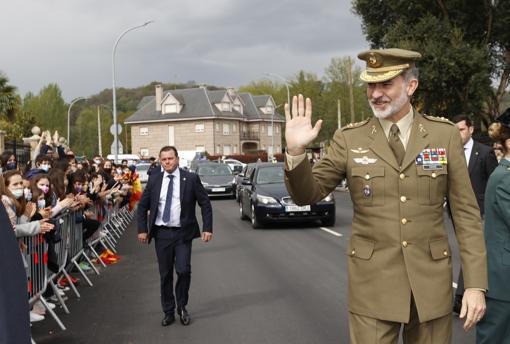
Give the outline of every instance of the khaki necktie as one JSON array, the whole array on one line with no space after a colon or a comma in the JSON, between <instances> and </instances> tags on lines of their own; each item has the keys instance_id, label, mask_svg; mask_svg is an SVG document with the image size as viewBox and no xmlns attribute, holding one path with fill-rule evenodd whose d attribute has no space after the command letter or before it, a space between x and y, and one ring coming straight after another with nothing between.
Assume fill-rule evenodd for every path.
<instances>
[{"instance_id":1,"label":"khaki necktie","mask_svg":"<svg viewBox=\"0 0 510 344\"><path fill-rule=\"evenodd\" d=\"M405 150L403 145L398 135L400 131L397 125L393 124L390 129L389 138L389 145L393 152L399 165L400 167L401 165L405 155Z\"/></svg>"}]
</instances>

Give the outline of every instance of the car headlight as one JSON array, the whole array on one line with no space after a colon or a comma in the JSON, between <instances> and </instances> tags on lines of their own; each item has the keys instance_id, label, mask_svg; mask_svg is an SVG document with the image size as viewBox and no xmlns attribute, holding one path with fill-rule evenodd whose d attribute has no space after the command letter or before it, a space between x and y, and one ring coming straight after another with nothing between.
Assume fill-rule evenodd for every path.
<instances>
[{"instance_id":1,"label":"car headlight","mask_svg":"<svg viewBox=\"0 0 510 344\"><path fill-rule=\"evenodd\" d=\"M331 193L327 195L323 200L323 201L328 202L330 202L334 200L334 198L333 193Z\"/></svg>"},{"instance_id":2,"label":"car headlight","mask_svg":"<svg viewBox=\"0 0 510 344\"><path fill-rule=\"evenodd\" d=\"M278 201L274 198L269 196L257 195L257 201L263 204L278 204Z\"/></svg>"}]
</instances>

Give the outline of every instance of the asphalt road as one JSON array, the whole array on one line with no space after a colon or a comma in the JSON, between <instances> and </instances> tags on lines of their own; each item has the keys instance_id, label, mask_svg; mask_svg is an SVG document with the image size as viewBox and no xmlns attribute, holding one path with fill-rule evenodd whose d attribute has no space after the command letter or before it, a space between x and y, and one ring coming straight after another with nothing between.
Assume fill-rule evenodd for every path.
<instances>
[{"instance_id":1,"label":"asphalt road","mask_svg":"<svg viewBox=\"0 0 510 344\"><path fill-rule=\"evenodd\" d=\"M192 317L192 324L186 328L178 322L164 329L160 324L162 317L159 300L159 280L154 247L137 244L135 226L131 225L117 247L123 259L117 264L109 267L99 276L92 276L94 287L80 286L82 297L79 301L69 292L70 316L59 310L68 331L61 331L51 318L33 325L33 337L37 343L110 343L263 344L311 344L348 343L348 332L346 299L347 281L347 260L344 254L350 231L352 208L348 193L337 192L337 224L329 229L338 235L325 230L316 225L279 225L261 230L253 230L249 222L239 220L237 203L232 199L213 200L214 218L214 240L207 245L195 239L192 260L192 283L188 310ZM455 317L453 343L474 343L474 331L464 334L460 320ZM458 270L459 257L455 254L453 258L455 275ZM452 239L452 247L456 253L456 244Z\"/></svg>"}]
</instances>

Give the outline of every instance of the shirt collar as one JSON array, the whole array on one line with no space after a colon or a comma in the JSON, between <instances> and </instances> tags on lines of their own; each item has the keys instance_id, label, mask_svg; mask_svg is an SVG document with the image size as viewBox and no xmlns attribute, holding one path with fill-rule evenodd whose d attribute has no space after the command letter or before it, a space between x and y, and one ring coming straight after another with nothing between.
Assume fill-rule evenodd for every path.
<instances>
[{"instance_id":1,"label":"shirt collar","mask_svg":"<svg viewBox=\"0 0 510 344\"><path fill-rule=\"evenodd\" d=\"M179 168L177 168L171 173L167 173L169 172L164 171L164 178L166 178L170 175L172 175L176 178L178 179L180 177L180 173Z\"/></svg>"},{"instance_id":2,"label":"shirt collar","mask_svg":"<svg viewBox=\"0 0 510 344\"><path fill-rule=\"evenodd\" d=\"M464 144L464 149L467 150L472 149L474 142L472 138L471 137L465 145Z\"/></svg>"},{"instance_id":3,"label":"shirt collar","mask_svg":"<svg viewBox=\"0 0 510 344\"><path fill-rule=\"evenodd\" d=\"M400 131L400 135L402 136L406 136L408 132L411 128L413 120L413 115L414 111L412 106L411 105L409 112L402 118L396 123ZM389 120L385 119L379 118L379 121L381 125L386 136L387 138L389 135L390 129L393 124L393 122Z\"/></svg>"}]
</instances>

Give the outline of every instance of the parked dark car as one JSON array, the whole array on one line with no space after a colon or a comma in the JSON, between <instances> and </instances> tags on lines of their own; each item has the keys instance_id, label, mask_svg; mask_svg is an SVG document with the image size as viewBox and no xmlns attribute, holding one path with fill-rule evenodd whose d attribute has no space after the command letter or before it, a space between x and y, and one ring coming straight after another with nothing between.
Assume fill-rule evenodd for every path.
<instances>
[{"instance_id":1,"label":"parked dark car","mask_svg":"<svg viewBox=\"0 0 510 344\"><path fill-rule=\"evenodd\" d=\"M244 166L242 170L239 174L235 175L235 187L234 185L235 191L236 201L240 202L240 200L239 196L243 187L243 186L242 182L250 176L257 163L249 163Z\"/></svg>"},{"instance_id":2,"label":"parked dark car","mask_svg":"<svg viewBox=\"0 0 510 344\"><path fill-rule=\"evenodd\" d=\"M228 165L215 163L209 162L211 163L202 163L198 164L195 172L200 176L201 181L209 196L228 196L235 197L234 188L234 176Z\"/></svg>"},{"instance_id":3,"label":"parked dark car","mask_svg":"<svg viewBox=\"0 0 510 344\"><path fill-rule=\"evenodd\" d=\"M259 228L270 222L292 222L313 221L320 220L323 226L333 226L336 220L335 207L335 201L332 193L321 201L314 204L303 206L297 206L292 200L287 191L284 181L284 163L258 163L252 171L248 178L243 181L243 187L240 192L239 198L240 198L239 206L241 219L250 218L253 228Z\"/></svg>"}]
</instances>

